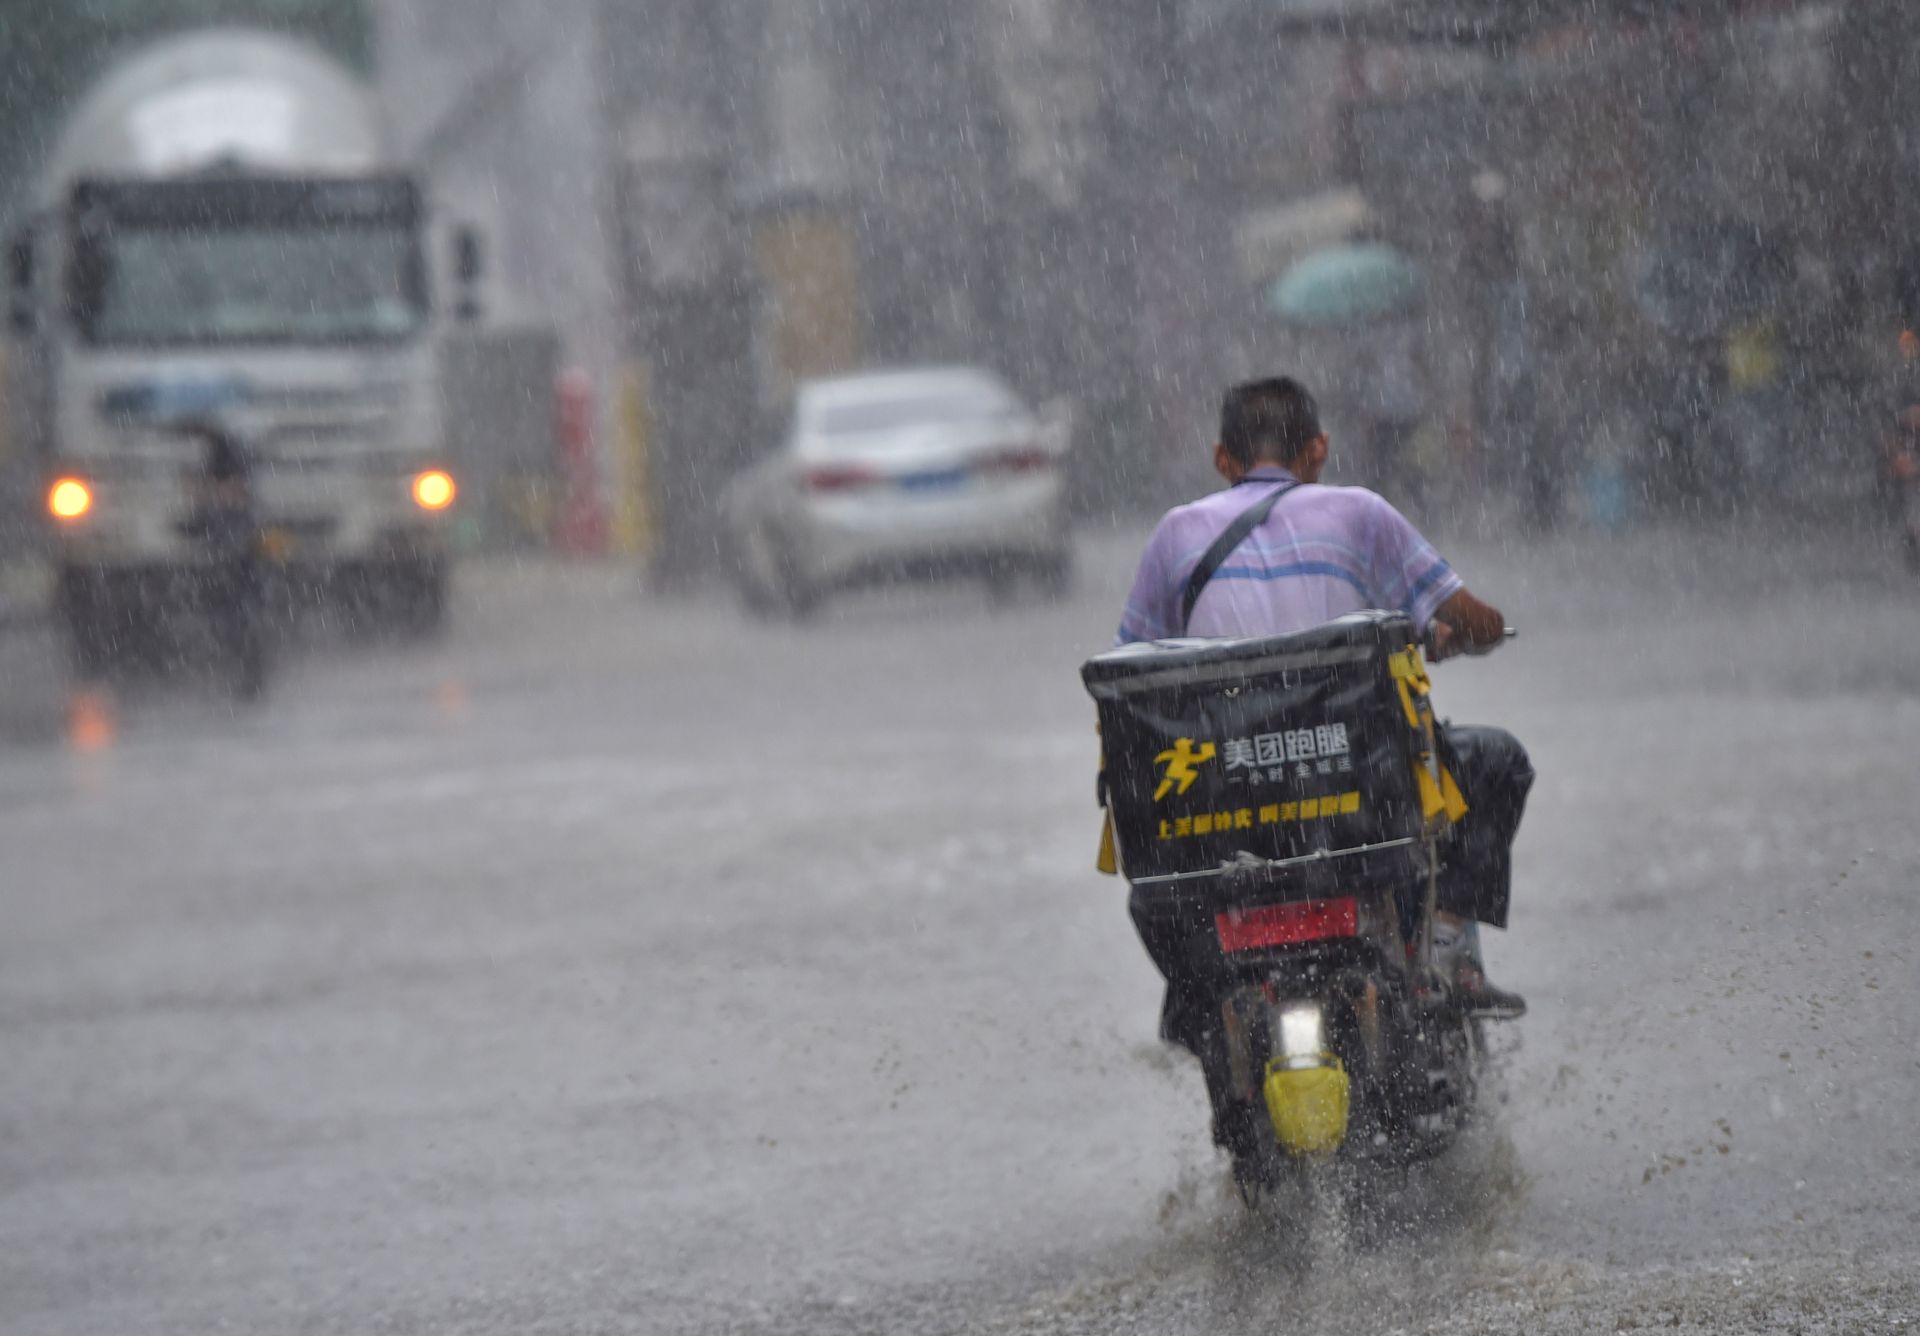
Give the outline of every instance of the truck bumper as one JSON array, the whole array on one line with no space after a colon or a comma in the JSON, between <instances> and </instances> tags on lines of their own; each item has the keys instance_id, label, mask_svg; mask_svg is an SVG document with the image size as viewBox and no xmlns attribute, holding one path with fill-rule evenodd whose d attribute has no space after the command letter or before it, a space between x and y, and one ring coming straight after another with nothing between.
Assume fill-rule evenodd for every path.
<instances>
[{"instance_id":1,"label":"truck bumper","mask_svg":"<svg viewBox=\"0 0 1920 1336\"><path fill-rule=\"evenodd\" d=\"M445 559L448 512L429 512L412 503L409 476L330 479L326 487L290 487L270 477L259 486L258 513L265 553L273 563L304 572ZM181 485L157 486L148 480L122 481L92 479L93 507L80 519L54 522L50 554L57 567L138 572L192 567L202 560L193 535L191 499Z\"/></svg>"}]
</instances>

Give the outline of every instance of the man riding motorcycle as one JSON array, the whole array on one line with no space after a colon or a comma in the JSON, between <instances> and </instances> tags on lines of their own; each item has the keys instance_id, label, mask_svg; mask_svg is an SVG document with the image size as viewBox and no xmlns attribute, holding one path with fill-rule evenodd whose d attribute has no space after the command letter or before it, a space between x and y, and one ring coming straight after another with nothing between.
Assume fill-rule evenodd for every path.
<instances>
[{"instance_id":1,"label":"man riding motorcycle","mask_svg":"<svg viewBox=\"0 0 1920 1336\"><path fill-rule=\"evenodd\" d=\"M1235 386L1225 395L1213 463L1230 487L1168 512L1148 541L1119 631L1118 643L1183 637L1256 637L1301 631L1351 612L1380 608L1404 613L1429 644L1432 659L1491 652L1507 635L1502 614L1470 593L1453 569L1395 508L1370 489L1319 484L1331 450L1312 394L1291 378L1273 378ZM1524 748L1502 729L1449 727L1443 731L1468 812L1442 850L1434 944L1435 967L1474 1013L1490 1018L1518 1017L1525 1000L1488 982L1480 956L1477 923L1506 926L1511 878L1511 847L1534 775ZM1146 949L1169 983L1160 1025L1163 1039L1186 1047L1201 1059L1215 1113L1214 1140L1233 1149L1218 1001L1196 962L1218 953L1212 925L1167 914L1136 886L1129 909ZM1226 554L1211 552L1238 523L1246 535Z\"/></svg>"},{"instance_id":2,"label":"man riding motorcycle","mask_svg":"<svg viewBox=\"0 0 1920 1336\"><path fill-rule=\"evenodd\" d=\"M244 700L257 700L267 688L268 656L264 624L262 539L252 480L253 470L249 452L240 438L222 424L198 418L179 424L183 434L200 439L205 450L201 472L194 484L194 505L185 527L200 549L203 561L196 593L208 618L214 641L236 693Z\"/></svg>"},{"instance_id":3,"label":"man riding motorcycle","mask_svg":"<svg viewBox=\"0 0 1920 1336\"><path fill-rule=\"evenodd\" d=\"M1889 400L1891 429L1884 438L1884 466L1881 481L1890 515L1900 533L1909 570L1920 572L1920 333L1910 329L1903 331L1899 339L1900 359Z\"/></svg>"}]
</instances>

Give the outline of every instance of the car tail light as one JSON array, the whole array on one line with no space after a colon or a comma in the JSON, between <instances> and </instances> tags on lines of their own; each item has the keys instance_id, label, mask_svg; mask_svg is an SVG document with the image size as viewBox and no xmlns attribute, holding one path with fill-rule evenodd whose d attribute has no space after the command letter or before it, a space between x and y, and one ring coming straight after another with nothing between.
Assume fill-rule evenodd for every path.
<instances>
[{"instance_id":1,"label":"car tail light","mask_svg":"<svg viewBox=\"0 0 1920 1336\"><path fill-rule=\"evenodd\" d=\"M1327 900L1305 901L1223 912L1216 916L1216 929L1223 953L1230 953L1330 939L1356 937L1360 925L1357 899L1345 897Z\"/></svg>"},{"instance_id":2,"label":"car tail light","mask_svg":"<svg viewBox=\"0 0 1920 1336\"><path fill-rule=\"evenodd\" d=\"M846 491L860 489L880 481L880 476L872 470L856 466L821 466L807 470L804 476L805 485L810 490L824 492Z\"/></svg>"},{"instance_id":3,"label":"car tail light","mask_svg":"<svg viewBox=\"0 0 1920 1336\"><path fill-rule=\"evenodd\" d=\"M1021 446L1006 448L989 456L985 462L985 467L992 470L1011 473L1028 473L1044 471L1054 466L1055 460L1051 453L1038 446Z\"/></svg>"}]
</instances>

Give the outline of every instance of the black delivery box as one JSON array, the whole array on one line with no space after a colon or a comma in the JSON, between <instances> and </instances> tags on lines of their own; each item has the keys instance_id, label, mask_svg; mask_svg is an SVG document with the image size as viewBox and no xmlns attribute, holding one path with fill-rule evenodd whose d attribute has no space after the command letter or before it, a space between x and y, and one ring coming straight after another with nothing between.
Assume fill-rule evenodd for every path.
<instances>
[{"instance_id":1,"label":"black delivery box","mask_svg":"<svg viewBox=\"0 0 1920 1336\"><path fill-rule=\"evenodd\" d=\"M1163 887L1172 899L1211 898L1208 884L1243 852L1269 861L1364 849L1421 835L1421 805L1413 768L1420 750L1393 670L1395 657L1417 652L1412 625L1403 615L1366 611L1301 632L1261 638L1176 640L1127 645L1087 661L1082 678L1099 709L1106 791L1125 875L1142 889ZM1401 883L1422 873L1425 854L1414 845L1334 858L1272 875L1265 898L1303 898Z\"/></svg>"}]
</instances>

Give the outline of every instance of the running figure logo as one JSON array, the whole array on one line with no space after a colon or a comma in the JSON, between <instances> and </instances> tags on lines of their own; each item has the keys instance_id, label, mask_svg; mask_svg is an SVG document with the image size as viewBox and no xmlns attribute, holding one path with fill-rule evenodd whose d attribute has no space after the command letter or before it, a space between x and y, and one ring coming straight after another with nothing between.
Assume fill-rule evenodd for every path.
<instances>
[{"instance_id":1,"label":"running figure logo","mask_svg":"<svg viewBox=\"0 0 1920 1336\"><path fill-rule=\"evenodd\" d=\"M1198 777L1198 766L1214 758L1217 753L1216 745L1210 742L1196 746L1192 739L1180 738L1172 749L1159 753L1155 763L1166 767L1154 796L1157 803L1173 792L1183 795L1189 791Z\"/></svg>"}]
</instances>

